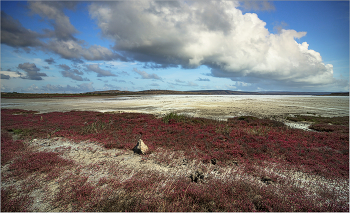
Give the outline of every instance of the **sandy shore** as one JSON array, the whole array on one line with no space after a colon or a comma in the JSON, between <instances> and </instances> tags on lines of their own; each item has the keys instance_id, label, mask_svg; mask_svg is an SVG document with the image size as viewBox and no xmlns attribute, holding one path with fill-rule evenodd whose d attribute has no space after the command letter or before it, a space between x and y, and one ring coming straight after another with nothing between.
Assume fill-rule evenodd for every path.
<instances>
[{"instance_id":1,"label":"sandy shore","mask_svg":"<svg viewBox=\"0 0 350 213\"><path fill-rule=\"evenodd\" d=\"M215 95L211 96L193 95L146 95L144 96L92 97L74 98L36 99L1 99L1 109L14 108L39 111L43 113L58 111L87 110L105 112L110 111L152 113L150 114L160 115L172 112L187 114L192 116L221 119L225 119L231 117L246 115L251 115L261 117L283 117L295 114L304 114L326 116L349 116L349 97L300 96L283 96L277 95L273 96L243 95Z\"/></svg>"}]
</instances>

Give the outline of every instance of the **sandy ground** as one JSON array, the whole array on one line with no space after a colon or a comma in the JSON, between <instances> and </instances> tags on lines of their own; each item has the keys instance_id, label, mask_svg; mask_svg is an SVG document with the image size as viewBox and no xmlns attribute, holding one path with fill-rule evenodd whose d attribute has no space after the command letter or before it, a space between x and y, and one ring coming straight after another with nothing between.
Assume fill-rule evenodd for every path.
<instances>
[{"instance_id":1,"label":"sandy ground","mask_svg":"<svg viewBox=\"0 0 350 213\"><path fill-rule=\"evenodd\" d=\"M161 116L171 112L175 112L197 117L201 117L226 120L227 118L245 115L249 115L264 118L272 118L285 123L290 127L308 130L309 123L298 123L286 121L284 117L300 114L331 117L336 116L349 116L349 97L339 96L309 96L255 95L154 95L145 95L143 96L116 96L94 97L72 98L28 99L1 99L1 108L33 110L43 113L56 111L87 110L105 112L113 111L122 112L136 112L153 114L157 116Z\"/></svg>"},{"instance_id":2,"label":"sandy ground","mask_svg":"<svg viewBox=\"0 0 350 213\"><path fill-rule=\"evenodd\" d=\"M34 99L1 99L1 108L14 108L39 111L43 113L57 111L86 110L99 111L104 112L108 111L135 112L149 113L159 115L165 114L169 112L175 112L187 114L198 117L217 118L226 118L244 115L253 115L261 117L269 116L285 116L291 114L312 114L324 116L345 116L349 115L349 97L319 96L282 96L278 95L274 96L242 95L212 95L208 96L198 95L146 95L144 96L120 96L72 98Z\"/></svg>"}]
</instances>

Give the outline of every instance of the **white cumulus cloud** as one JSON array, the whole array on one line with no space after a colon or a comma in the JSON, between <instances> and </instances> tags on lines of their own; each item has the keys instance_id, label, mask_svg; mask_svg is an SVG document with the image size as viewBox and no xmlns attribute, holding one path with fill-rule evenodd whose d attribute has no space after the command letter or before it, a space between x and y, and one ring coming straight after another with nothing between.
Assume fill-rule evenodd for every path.
<instances>
[{"instance_id":1,"label":"white cumulus cloud","mask_svg":"<svg viewBox=\"0 0 350 213\"><path fill-rule=\"evenodd\" d=\"M280 30L277 35L269 32L264 21L258 18L257 13L242 13L237 2L233 1L149 1L136 1L100 2L92 3L89 7L90 16L95 19L104 37L114 40L113 50L123 52L124 56L139 61L147 63L153 63L155 67L167 67L180 66L184 68L194 68L205 65L211 68L211 76L229 78L235 81L243 81L247 83L253 83L259 81L268 84L275 83L297 87L301 85L308 86L317 86L338 83L333 76L333 65L323 63L320 53L310 49L307 42L298 43L297 39L305 36L307 32L298 32L294 30Z\"/></svg>"}]
</instances>

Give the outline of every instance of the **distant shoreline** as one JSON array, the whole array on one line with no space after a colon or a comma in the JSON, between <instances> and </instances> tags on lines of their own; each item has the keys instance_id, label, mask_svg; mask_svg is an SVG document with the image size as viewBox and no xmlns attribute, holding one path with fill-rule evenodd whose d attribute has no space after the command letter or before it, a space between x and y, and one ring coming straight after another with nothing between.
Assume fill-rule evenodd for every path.
<instances>
[{"instance_id":1,"label":"distant shoreline","mask_svg":"<svg viewBox=\"0 0 350 213\"><path fill-rule=\"evenodd\" d=\"M187 95L303 95L326 96L349 96L349 92L338 92L334 93L330 92L280 92L272 91L250 92L239 91L223 90L208 90L186 91L160 90L152 90L138 91L134 92L130 91L108 90L110 91L98 91L83 93L68 94L64 93L23 93L11 92L13 93L5 92L1 92L1 98L47 98L70 97L78 97L101 96L108 96L131 95L182 95L180 94Z\"/></svg>"},{"instance_id":2,"label":"distant shoreline","mask_svg":"<svg viewBox=\"0 0 350 213\"><path fill-rule=\"evenodd\" d=\"M346 93L346 92L342 93L333 93L326 95L320 95L323 96L349 96L349 92Z\"/></svg>"}]
</instances>

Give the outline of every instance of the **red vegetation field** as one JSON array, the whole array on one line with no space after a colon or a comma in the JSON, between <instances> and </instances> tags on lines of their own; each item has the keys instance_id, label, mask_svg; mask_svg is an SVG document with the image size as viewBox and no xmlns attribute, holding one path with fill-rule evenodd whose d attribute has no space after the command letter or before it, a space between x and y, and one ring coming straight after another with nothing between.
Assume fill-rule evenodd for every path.
<instances>
[{"instance_id":1,"label":"red vegetation field","mask_svg":"<svg viewBox=\"0 0 350 213\"><path fill-rule=\"evenodd\" d=\"M53 205L60 211L233 211L349 211L348 193L349 165L349 122L349 117L341 118L331 118L325 121L317 121L311 128L318 131L305 131L286 127L283 123L267 119L260 119L248 116L221 121L198 118L192 118L171 114L163 118L156 118L152 115L128 113L104 113L85 111L57 112L40 114L30 111L5 109L1 111L1 166L8 166L9 173L2 177L2 182L9 183L14 180L23 180L26 185L31 184L34 189L45 182L56 181L61 187L51 200ZM115 166L114 176L101 177L97 183L89 182L88 177L76 171L79 165L62 157L59 153L47 152L35 152L29 147L32 139L42 139L60 137L77 142L88 141L100 144L106 149L133 149L140 134L150 150L143 159L154 158L162 165L174 166L174 161L181 159L201 165L204 173L214 164L216 171L231 171L232 178L223 179L205 176L204 181L192 182L190 176L181 176L171 179L165 174L147 171L132 173L132 177L121 182L116 171L123 173L131 172ZM1 211L28 211L33 198L29 194L30 189L20 189L10 186L2 188ZM315 180L313 192L301 179L287 177L301 172L308 179ZM327 183L346 182L345 188L335 190ZM22 139L13 141L9 132L19 135ZM164 155L164 149L172 153L171 157Z\"/></svg>"}]
</instances>

